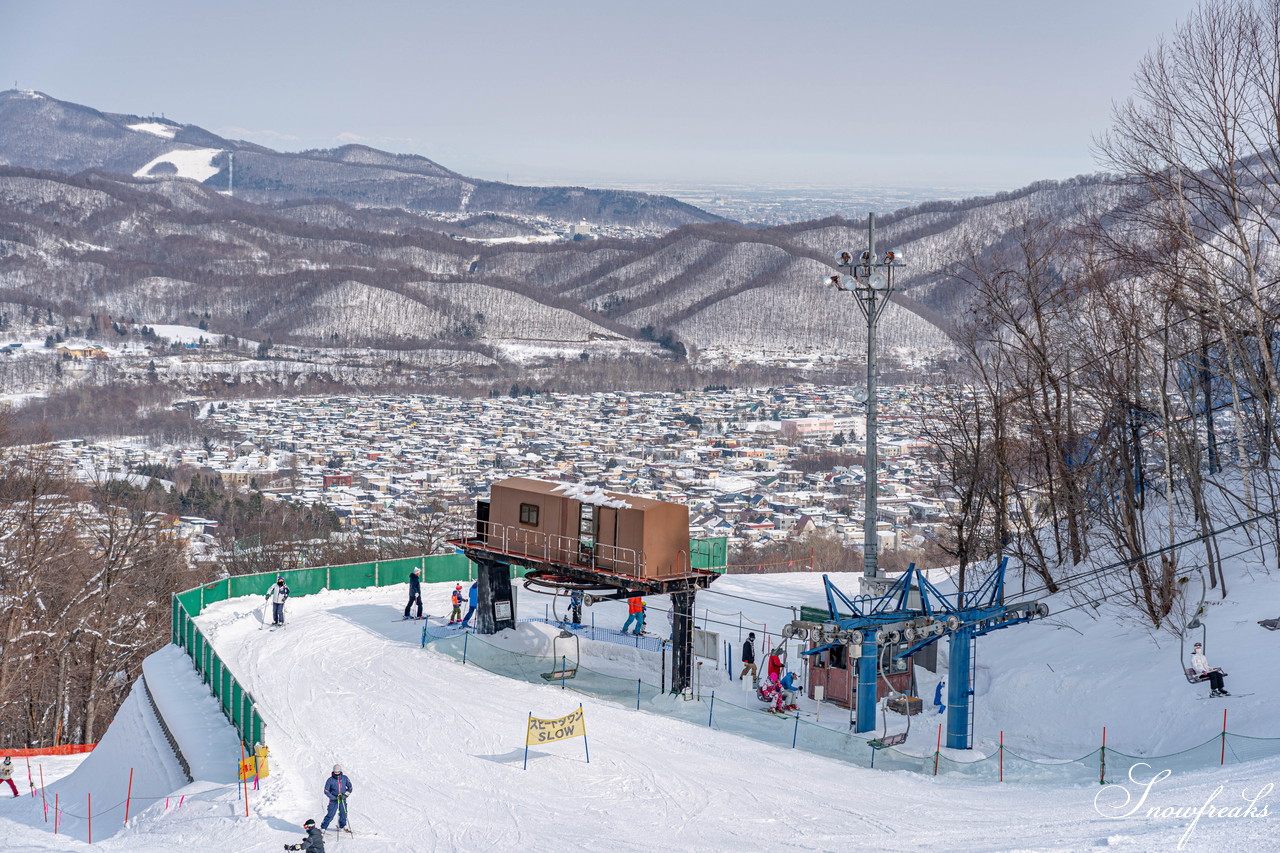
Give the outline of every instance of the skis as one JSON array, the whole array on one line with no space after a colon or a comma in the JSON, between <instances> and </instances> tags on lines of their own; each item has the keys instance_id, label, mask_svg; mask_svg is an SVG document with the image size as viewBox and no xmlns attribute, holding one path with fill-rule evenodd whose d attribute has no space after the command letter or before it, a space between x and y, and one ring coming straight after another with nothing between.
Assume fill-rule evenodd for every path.
<instances>
[{"instance_id":1,"label":"skis","mask_svg":"<svg viewBox=\"0 0 1280 853\"><path fill-rule=\"evenodd\" d=\"M1243 694L1237 694L1234 693L1221 696L1206 696L1196 697L1200 701L1212 699L1236 699L1254 695L1253 693Z\"/></svg>"},{"instance_id":2,"label":"skis","mask_svg":"<svg viewBox=\"0 0 1280 853\"><path fill-rule=\"evenodd\" d=\"M403 617L397 620L393 620L393 622L398 621L425 621L429 619L426 615L421 617Z\"/></svg>"}]
</instances>

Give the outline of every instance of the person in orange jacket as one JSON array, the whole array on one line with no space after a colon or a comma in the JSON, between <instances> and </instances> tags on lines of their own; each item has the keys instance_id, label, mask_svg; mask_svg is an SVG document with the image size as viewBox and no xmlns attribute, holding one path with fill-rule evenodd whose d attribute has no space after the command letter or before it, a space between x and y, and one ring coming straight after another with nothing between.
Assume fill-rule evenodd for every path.
<instances>
[{"instance_id":1,"label":"person in orange jacket","mask_svg":"<svg viewBox=\"0 0 1280 853\"><path fill-rule=\"evenodd\" d=\"M450 616L449 625L459 624L462 620L461 608L463 601L463 594L461 584L458 583L451 595L452 610Z\"/></svg>"},{"instance_id":2,"label":"person in orange jacket","mask_svg":"<svg viewBox=\"0 0 1280 853\"><path fill-rule=\"evenodd\" d=\"M634 621L636 627L633 633L637 636L643 634L645 615L645 605L639 595L628 599L628 609L629 615L621 630L626 634Z\"/></svg>"}]
</instances>

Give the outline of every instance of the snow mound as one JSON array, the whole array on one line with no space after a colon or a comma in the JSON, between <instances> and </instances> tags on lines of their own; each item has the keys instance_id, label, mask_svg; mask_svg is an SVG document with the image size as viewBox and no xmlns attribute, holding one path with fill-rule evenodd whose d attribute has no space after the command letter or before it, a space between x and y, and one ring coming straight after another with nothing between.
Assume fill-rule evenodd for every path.
<instances>
[{"instance_id":1,"label":"snow mound","mask_svg":"<svg viewBox=\"0 0 1280 853\"><path fill-rule=\"evenodd\" d=\"M218 173L219 168L212 163L213 159L222 152L220 149L196 148L170 151L155 158L134 173L134 177L172 177L185 178L202 182Z\"/></svg>"},{"instance_id":2,"label":"snow mound","mask_svg":"<svg viewBox=\"0 0 1280 853\"><path fill-rule=\"evenodd\" d=\"M178 127L172 125L156 122L143 122L130 125L126 125L128 129L138 132L146 133L166 139L172 140L176 135Z\"/></svg>"}]
</instances>

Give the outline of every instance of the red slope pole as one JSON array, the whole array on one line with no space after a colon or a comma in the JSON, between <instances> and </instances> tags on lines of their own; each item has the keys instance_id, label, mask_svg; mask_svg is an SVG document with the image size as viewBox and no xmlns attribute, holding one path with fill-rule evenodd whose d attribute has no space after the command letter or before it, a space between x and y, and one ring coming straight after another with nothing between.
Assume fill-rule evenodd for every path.
<instances>
[{"instance_id":1,"label":"red slope pole","mask_svg":"<svg viewBox=\"0 0 1280 853\"><path fill-rule=\"evenodd\" d=\"M134 773L134 768L131 767L129 777L126 800L126 809L124 819L124 825L127 826L128 824L131 800L131 795L132 781Z\"/></svg>"},{"instance_id":2,"label":"red slope pole","mask_svg":"<svg viewBox=\"0 0 1280 853\"><path fill-rule=\"evenodd\" d=\"M1225 765L1225 741L1227 730L1227 709L1224 707L1223 714L1223 726L1221 738L1222 738L1220 761L1220 765Z\"/></svg>"},{"instance_id":3,"label":"red slope pole","mask_svg":"<svg viewBox=\"0 0 1280 853\"><path fill-rule=\"evenodd\" d=\"M44 781L43 780L43 768L40 764L39 770L41 781L41 793L42 803L45 821L47 823L48 822L47 817L48 812Z\"/></svg>"},{"instance_id":4,"label":"red slope pole","mask_svg":"<svg viewBox=\"0 0 1280 853\"><path fill-rule=\"evenodd\" d=\"M938 728L937 745L935 752L935 760L934 775L936 776L938 772L940 748L941 740L942 724L939 724Z\"/></svg>"}]
</instances>

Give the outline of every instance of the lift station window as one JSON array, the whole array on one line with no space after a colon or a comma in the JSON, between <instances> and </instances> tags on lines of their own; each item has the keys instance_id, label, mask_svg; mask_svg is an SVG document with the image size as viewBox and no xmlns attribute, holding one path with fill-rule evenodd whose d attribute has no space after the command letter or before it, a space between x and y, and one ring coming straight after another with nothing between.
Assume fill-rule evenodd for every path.
<instances>
[{"instance_id":1,"label":"lift station window","mask_svg":"<svg viewBox=\"0 0 1280 853\"><path fill-rule=\"evenodd\" d=\"M537 504L521 503L519 510L519 522L522 524L537 527L539 522L539 508Z\"/></svg>"}]
</instances>

